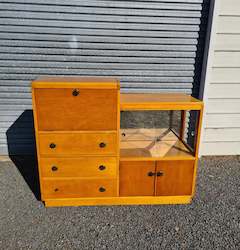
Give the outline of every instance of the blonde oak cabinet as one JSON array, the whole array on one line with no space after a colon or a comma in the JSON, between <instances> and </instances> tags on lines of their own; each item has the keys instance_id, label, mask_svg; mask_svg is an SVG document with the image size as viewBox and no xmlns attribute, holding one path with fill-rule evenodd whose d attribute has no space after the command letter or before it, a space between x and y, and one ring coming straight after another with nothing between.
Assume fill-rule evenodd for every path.
<instances>
[{"instance_id":1,"label":"blonde oak cabinet","mask_svg":"<svg viewBox=\"0 0 240 250\"><path fill-rule=\"evenodd\" d=\"M194 161L188 160L176 160L170 161L122 161L120 164L120 196L163 196L186 195L191 195L192 191L193 178L194 170Z\"/></svg>"},{"instance_id":2,"label":"blonde oak cabinet","mask_svg":"<svg viewBox=\"0 0 240 250\"><path fill-rule=\"evenodd\" d=\"M203 106L202 102L190 96L183 94L120 94L120 85L118 80L113 78L85 77L42 77L32 82L32 92L34 119L41 194L41 198L47 206L113 205L128 204L179 204L190 203L193 197L195 188L199 141ZM121 128L120 119L121 111L149 111L169 111L170 117L166 127L156 128ZM196 121L192 145L188 142L187 127L192 118ZM178 112L179 130L174 129L173 112ZM195 116L190 112L196 112Z\"/></svg>"}]
</instances>

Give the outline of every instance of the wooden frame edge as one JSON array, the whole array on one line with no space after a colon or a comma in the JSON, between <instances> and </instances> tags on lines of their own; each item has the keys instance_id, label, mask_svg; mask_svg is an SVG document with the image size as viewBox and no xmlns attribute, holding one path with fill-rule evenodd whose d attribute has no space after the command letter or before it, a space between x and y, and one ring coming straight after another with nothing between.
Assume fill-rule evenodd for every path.
<instances>
[{"instance_id":1,"label":"wooden frame edge","mask_svg":"<svg viewBox=\"0 0 240 250\"><path fill-rule=\"evenodd\" d=\"M183 204L187 204L191 203L192 199L192 196L163 196L157 197L141 196L139 197L117 197L95 198L81 198L59 199L46 199L44 202L46 207L67 206L91 206L118 205L152 205Z\"/></svg>"}]
</instances>

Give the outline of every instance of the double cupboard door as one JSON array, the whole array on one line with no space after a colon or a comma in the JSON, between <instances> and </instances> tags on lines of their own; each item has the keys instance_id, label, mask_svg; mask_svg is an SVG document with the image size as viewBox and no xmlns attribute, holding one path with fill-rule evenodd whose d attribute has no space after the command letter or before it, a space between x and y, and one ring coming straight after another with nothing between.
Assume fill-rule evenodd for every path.
<instances>
[{"instance_id":1,"label":"double cupboard door","mask_svg":"<svg viewBox=\"0 0 240 250\"><path fill-rule=\"evenodd\" d=\"M192 191L194 172L194 160L162 160L157 161L121 161L120 164L119 179L120 183L120 196L166 196L187 195L191 195Z\"/></svg>"}]
</instances>

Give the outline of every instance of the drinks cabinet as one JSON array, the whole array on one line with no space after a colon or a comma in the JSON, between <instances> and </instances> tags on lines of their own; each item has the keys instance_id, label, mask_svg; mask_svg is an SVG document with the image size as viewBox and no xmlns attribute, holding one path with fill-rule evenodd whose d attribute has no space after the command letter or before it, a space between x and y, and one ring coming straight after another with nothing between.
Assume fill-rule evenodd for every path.
<instances>
[{"instance_id":1,"label":"drinks cabinet","mask_svg":"<svg viewBox=\"0 0 240 250\"><path fill-rule=\"evenodd\" d=\"M199 142L203 109L203 102L183 93L135 93L120 93L120 85L119 80L112 78L86 77L42 77L32 82L32 95L35 130L41 197L46 206L116 205L131 204L183 204L190 203L193 197L195 189ZM129 127L127 115L132 120ZM152 122L156 118L156 123Z\"/></svg>"}]
</instances>

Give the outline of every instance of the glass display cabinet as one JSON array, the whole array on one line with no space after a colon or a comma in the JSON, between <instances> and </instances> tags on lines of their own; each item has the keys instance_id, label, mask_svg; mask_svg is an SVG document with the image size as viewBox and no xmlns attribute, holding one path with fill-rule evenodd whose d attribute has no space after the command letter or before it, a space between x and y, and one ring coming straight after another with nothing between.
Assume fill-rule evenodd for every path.
<instances>
[{"instance_id":1,"label":"glass display cabinet","mask_svg":"<svg viewBox=\"0 0 240 250\"><path fill-rule=\"evenodd\" d=\"M186 202L190 201L194 193L196 174L198 155L198 148L202 115L203 103L192 97L184 94L122 94L120 103L121 113L120 171L120 196L151 196L153 200L157 199L161 197L163 202L167 200L174 203L178 201Z\"/></svg>"}]
</instances>

